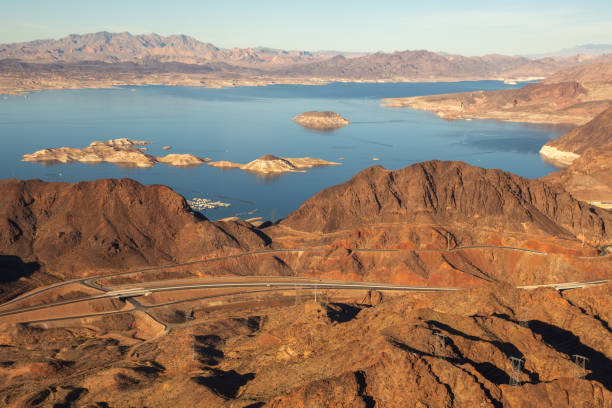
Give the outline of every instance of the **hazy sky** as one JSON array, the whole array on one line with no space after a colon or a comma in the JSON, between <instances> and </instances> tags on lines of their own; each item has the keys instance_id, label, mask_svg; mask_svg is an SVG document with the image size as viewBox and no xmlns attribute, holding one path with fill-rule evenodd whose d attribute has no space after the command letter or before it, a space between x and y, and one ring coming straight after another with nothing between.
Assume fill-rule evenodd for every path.
<instances>
[{"instance_id":1,"label":"hazy sky","mask_svg":"<svg viewBox=\"0 0 612 408\"><path fill-rule=\"evenodd\" d=\"M266 1L138 0L0 0L0 43L26 41L99 31L170 34L186 34L221 47L245 47L262 45L287 49L362 51L389 51L411 49L424 49L478 56L486 53L523 54L551 51L586 43L612 43L612 0L550 0L415 1L409 0L393 1L351 0Z\"/></svg>"}]
</instances>

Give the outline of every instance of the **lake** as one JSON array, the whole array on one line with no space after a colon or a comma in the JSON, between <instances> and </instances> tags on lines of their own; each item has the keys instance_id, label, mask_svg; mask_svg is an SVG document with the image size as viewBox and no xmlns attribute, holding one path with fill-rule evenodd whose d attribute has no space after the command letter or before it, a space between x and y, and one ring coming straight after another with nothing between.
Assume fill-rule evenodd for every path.
<instances>
[{"instance_id":1,"label":"lake","mask_svg":"<svg viewBox=\"0 0 612 408\"><path fill-rule=\"evenodd\" d=\"M269 219L284 217L313 195L324 188L344 182L361 170L372 165L381 165L389 169L398 169L417 162L434 159L463 161L486 168L498 168L530 178L538 178L556 169L541 160L538 151L544 143L565 133L565 128L483 120L445 121L428 112L380 107L380 98L511 88L519 85L508 85L498 81L476 81L448 83L334 83L322 86L282 85L221 89L157 86L125 87L110 89L45 91L22 96L0 97L0 136L3 146L0 152L0 178L40 179L72 182L91 179L129 177L145 184L166 184L187 198L200 197L231 203L230 207L203 211L208 218L215 219L236 215L245 218L260 216ZM205 165L193 168L178 168L159 164L151 168L124 168L108 163L92 165L78 163L46 165L19 161L22 155L48 147L84 147L96 140L107 140L122 137L151 141L147 154L166 155L161 146L172 145L171 153L191 153L199 156L245 163L265 154L287 157L314 157L334 161L342 160L343 165L310 169L305 173L291 173L276 177L260 177L235 169L220 169ZM291 121L294 116L308 110L332 110L353 122L345 128L329 132L311 131Z\"/></svg>"}]
</instances>

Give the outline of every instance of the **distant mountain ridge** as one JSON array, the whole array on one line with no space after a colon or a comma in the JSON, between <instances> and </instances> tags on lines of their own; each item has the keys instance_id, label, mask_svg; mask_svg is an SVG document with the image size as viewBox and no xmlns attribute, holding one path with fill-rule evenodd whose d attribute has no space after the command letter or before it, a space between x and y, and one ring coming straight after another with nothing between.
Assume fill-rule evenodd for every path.
<instances>
[{"instance_id":1,"label":"distant mountain ridge","mask_svg":"<svg viewBox=\"0 0 612 408\"><path fill-rule=\"evenodd\" d=\"M222 49L210 43L200 41L187 35L178 35L162 36L157 34L133 35L127 32L117 33L100 32L80 35L74 34L58 39L39 40L21 43L0 44L0 59L18 59L25 62L55 62L59 61L70 62L95 61L114 62L138 62L142 63L161 62L178 62L194 64L216 61L224 61L241 64L248 63L294 63L304 61L310 61L326 56L320 53L318 58L308 51L289 51L264 47Z\"/></svg>"},{"instance_id":2,"label":"distant mountain ridge","mask_svg":"<svg viewBox=\"0 0 612 408\"><path fill-rule=\"evenodd\" d=\"M311 75L355 78L424 77L451 76L465 77L484 76L488 77L509 74L524 76L546 76L557 70L573 65L576 61L571 59L547 58L536 60L520 56L507 56L495 54L474 57L431 52L426 50L408 50L389 53L346 53L339 51L323 51L285 50L266 47L224 49L186 35L163 36L156 34L134 35L127 32L117 33L100 32L80 35L74 34L58 39L38 40L24 43L0 44L0 59L12 59L34 63L102 61L107 63L132 62L143 64L174 62L189 64L203 64L213 62L223 62L237 66L286 65L274 73L282 75ZM298 68L296 64L304 64Z\"/></svg>"},{"instance_id":3,"label":"distant mountain ridge","mask_svg":"<svg viewBox=\"0 0 612 408\"><path fill-rule=\"evenodd\" d=\"M224 49L185 35L162 36L157 34L135 35L126 32L122 33L100 32L80 35L73 34L64 38L0 45L0 94L14 94L45 89L72 89L151 84L215 87L240 86L257 86L273 84L319 84L337 81L389 82L490 80L521 81L545 78L560 70L582 65L586 62L599 63L612 60L612 54L594 57L572 56L574 57L532 59L521 56L507 56L495 54L480 56L464 56L420 50L408 50L389 53L348 53L337 51L324 51L284 50L265 47Z\"/></svg>"}]
</instances>

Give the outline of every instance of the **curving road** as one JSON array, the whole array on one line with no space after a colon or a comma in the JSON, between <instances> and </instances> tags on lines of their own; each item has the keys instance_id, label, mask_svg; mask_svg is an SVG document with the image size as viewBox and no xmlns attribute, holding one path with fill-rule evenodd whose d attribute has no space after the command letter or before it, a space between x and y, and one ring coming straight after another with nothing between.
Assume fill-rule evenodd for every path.
<instances>
[{"instance_id":1,"label":"curving road","mask_svg":"<svg viewBox=\"0 0 612 408\"><path fill-rule=\"evenodd\" d=\"M200 289L216 289L263 288L271 290L283 290L300 288L304 289L317 290L331 289L336 290L362 290L395 291L444 292L465 290L469 288L451 287L436 287L386 284L382 283L345 281L319 280L306 280L302 278L287 278L283 280L279 278L255 280L261 278L250 277L246 278L236 278L229 282L227 281L205 279L203 283L194 283L176 284L176 280L171 285L158 281L135 287L113 288L103 288L103 293L51 303L38 305L1 312L0 317L8 316L66 305L108 298L118 298L125 299L133 305L133 309L125 310L104 312L79 316L61 317L44 320L49 321L97 316L108 314L126 313L135 310L141 310L156 320L158 320L146 311L150 306L143 306L133 298L141 296L147 296L153 293ZM539 288L552 288L558 290L565 290L583 288L608 283L611 279L603 279L594 281L557 283L549 284L517 286L518 289L532 290ZM193 299L184 299L185 303Z\"/></svg>"}]
</instances>

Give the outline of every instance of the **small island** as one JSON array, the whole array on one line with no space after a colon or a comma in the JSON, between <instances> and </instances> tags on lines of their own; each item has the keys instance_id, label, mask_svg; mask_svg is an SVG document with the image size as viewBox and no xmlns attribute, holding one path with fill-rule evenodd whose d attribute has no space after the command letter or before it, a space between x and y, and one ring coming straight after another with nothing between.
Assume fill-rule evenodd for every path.
<instances>
[{"instance_id":1,"label":"small island","mask_svg":"<svg viewBox=\"0 0 612 408\"><path fill-rule=\"evenodd\" d=\"M332 130L341 128L351 123L349 120L334 112L328 111L308 111L310 112L305 112L293 118L293 121L309 129L322 130Z\"/></svg>"},{"instance_id":2,"label":"small island","mask_svg":"<svg viewBox=\"0 0 612 408\"><path fill-rule=\"evenodd\" d=\"M144 168L151 167L158 163L163 163L174 166L197 166L211 160L207 158L202 158L189 154L169 154L165 156L155 156L145 153L142 146L149 144L151 142L133 140L126 138L119 138L106 141L94 141L88 147L82 148L65 147L44 149L30 154L24 154L21 161L30 162L57 163L68 163L72 162L93 163L109 162L119 165L126 165Z\"/></svg>"},{"instance_id":3,"label":"small island","mask_svg":"<svg viewBox=\"0 0 612 408\"><path fill-rule=\"evenodd\" d=\"M306 172L302 169L321 166L334 165L339 165L342 163L331 162L321 159L307 157L303 158L282 158L272 155L265 155L245 164L236 163L228 161L222 161L208 162L209 165L220 168L238 168L242 170L247 171L264 174L292 172Z\"/></svg>"}]
</instances>

